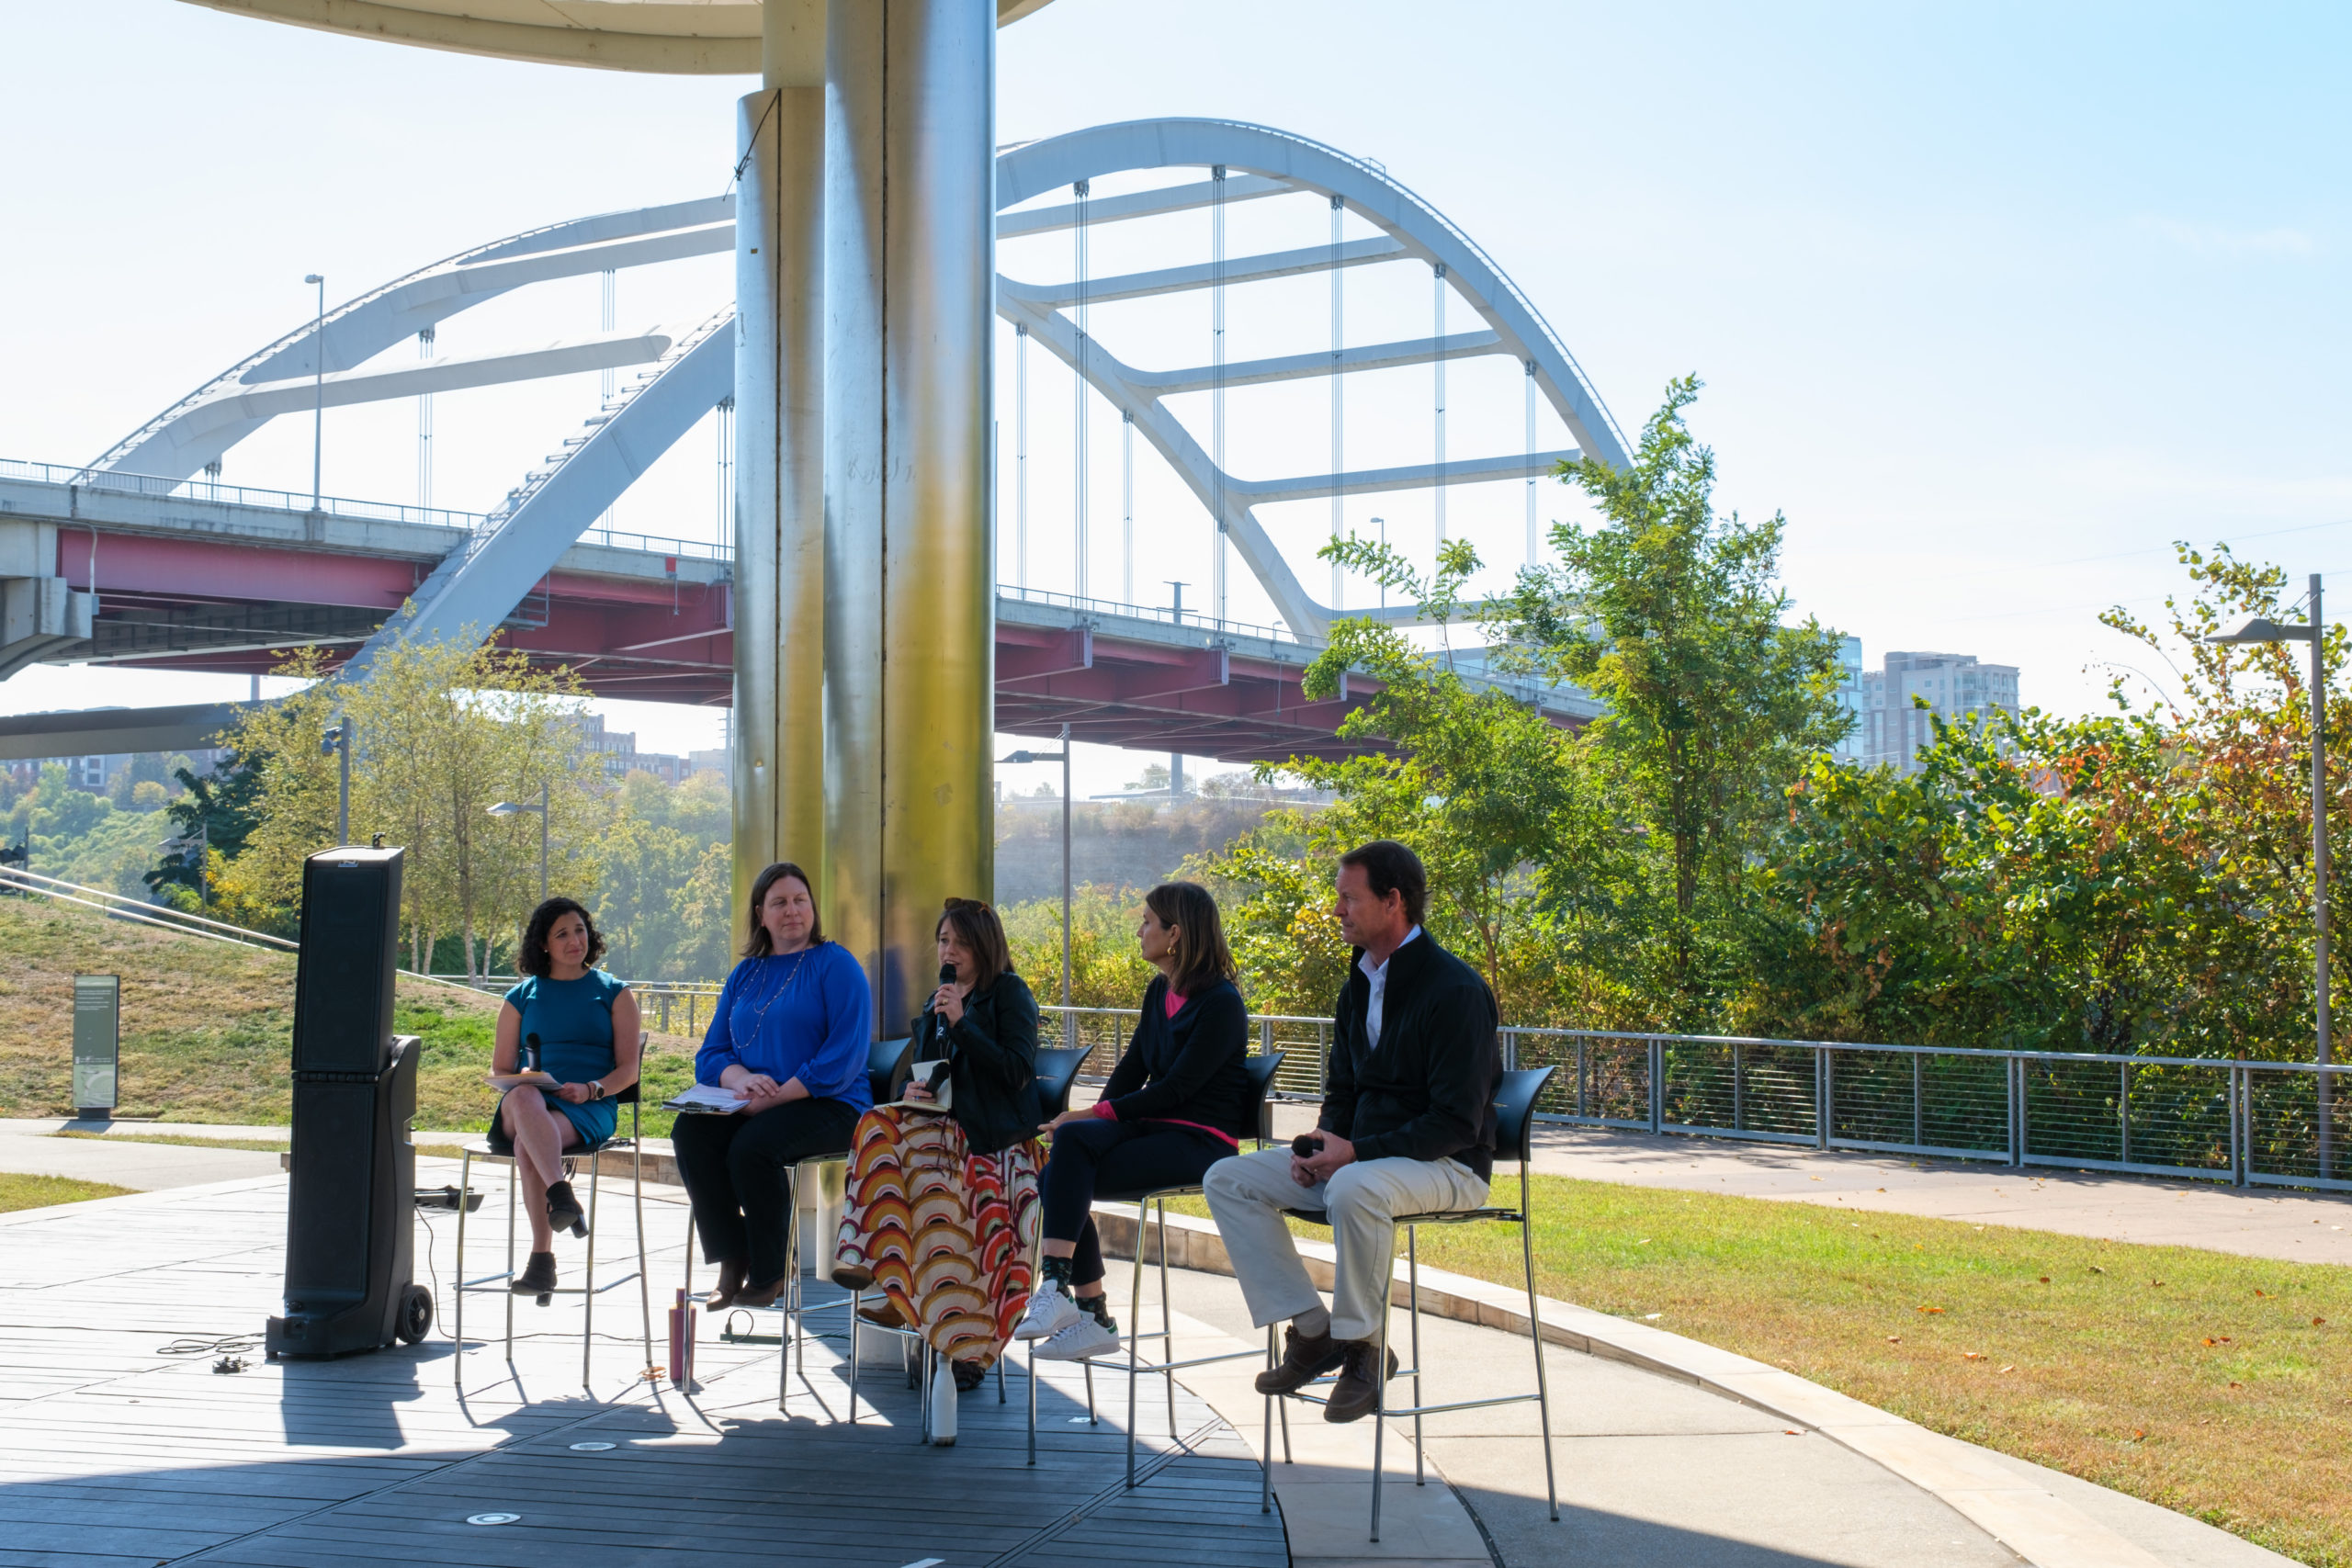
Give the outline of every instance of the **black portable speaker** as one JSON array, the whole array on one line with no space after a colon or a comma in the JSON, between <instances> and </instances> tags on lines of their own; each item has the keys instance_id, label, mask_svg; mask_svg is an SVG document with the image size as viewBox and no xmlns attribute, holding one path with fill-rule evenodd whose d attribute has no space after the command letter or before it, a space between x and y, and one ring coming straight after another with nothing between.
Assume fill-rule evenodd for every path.
<instances>
[{"instance_id":1,"label":"black portable speaker","mask_svg":"<svg viewBox=\"0 0 2352 1568\"><path fill-rule=\"evenodd\" d=\"M391 1036L403 850L343 847L311 856L304 864L301 941L293 1024L292 1069L298 1074L315 1072L377 1074L388 1063Z\"/></svg>"}]
</instances>

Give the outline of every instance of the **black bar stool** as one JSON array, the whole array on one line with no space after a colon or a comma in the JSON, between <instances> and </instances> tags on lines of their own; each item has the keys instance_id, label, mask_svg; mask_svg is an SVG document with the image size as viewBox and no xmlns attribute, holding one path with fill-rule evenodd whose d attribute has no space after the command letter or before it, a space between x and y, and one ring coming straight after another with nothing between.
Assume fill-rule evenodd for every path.
<instances>
[{"instance_id":1,"label":"black bar stool","mask_svg":"<svg viewBox=\"0 0 2352 1568\"><path fill-rule=\"evenodd\" d=\"M1421 1419L1426 1415L1527 1402L1538 1402L1551 1520L1559 1518L1550 1438L1548 1394L1538 1300L1532 1282L1532 1228L1529 1211L1529 1180L1534 1107L1555 1066L1504 1072L1497 1095L1498 1156L1518 1160L1520 1200L1516 1208L1489 1205L1474 1210L1397 1215L1392 1224L1407 1229L1411 1364L1394 1374L1414 1380L1413 1404L1407 1408L1387 1407L1385 1381L1372 1417L1375 1425L1370 1540L1378 1542L1382 1486L1382 1449L1386 1417L1410 1415L1414 1421L1417 1485L1425 1484ZM1534 1393L1434 1404L1422 1404L1416 1235L1419 1226L1482 1222L1517 1224L1521 1234L1523 1271L1535 1365ZM1261 1462L1261 1511L1271 1511L1271 1452L1275 1410L1284 1397L1321 1405L1328 1400L1302 1390L1290 1395L1266 1395L1266 1427ZM1390 1312L1384 1309L1375 1370L1386 1367ZM1290 1216L1328 1226L1328 1213L1318 1210L1289 1210ZM1282 1407L1284 1462L1290 1462L1286 1405ZM1270 1325L1267 1355L1270 1368L1276 1360L1274 1333ZM1308 1388L1331 1381L1328 1374Z\"/></svg>"}]
</instances>

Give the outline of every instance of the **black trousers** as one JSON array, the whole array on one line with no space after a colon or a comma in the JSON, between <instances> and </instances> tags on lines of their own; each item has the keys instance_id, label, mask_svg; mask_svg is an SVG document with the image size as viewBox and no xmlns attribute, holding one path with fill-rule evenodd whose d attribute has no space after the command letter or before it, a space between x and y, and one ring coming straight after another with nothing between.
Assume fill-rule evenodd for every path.
<instances>
[{"instance_id":1,"label":"black trousers","mask_svg":"<svg viewBox=\"0 0 2352 1568\"><path fill-rule=\"evenodd\" d=\"M807 1097L751 1115L681 1114L671 1135L681 1179L687 1190L707 1262L744 1259L747 1283L760 1288L785 1276L793 1210L790 1170L800 1159L847 1153L861 1111L843 1100Z\"/></svg>"},{"instance_id":2,"label":"black trousers","mask_svg":"<svg viewBox=\"0 0 2352 1568\"><path fill-rule=\"evenodd\" d=\"M1235 1146L1209 1133L1171 1123L1148 1121L1130 1122L1103 1119L1069 1122L1057 1130L1040 1181L1044 1239L1074 1243L1072 1284L1088 1285L1105 1278L1097 1230L1091 1214L1091 1204L1100 1193L1136 1194L1162 1188L1198 1186L1211 1165L1236 1153Z\"/></svg>"}]
</instances>

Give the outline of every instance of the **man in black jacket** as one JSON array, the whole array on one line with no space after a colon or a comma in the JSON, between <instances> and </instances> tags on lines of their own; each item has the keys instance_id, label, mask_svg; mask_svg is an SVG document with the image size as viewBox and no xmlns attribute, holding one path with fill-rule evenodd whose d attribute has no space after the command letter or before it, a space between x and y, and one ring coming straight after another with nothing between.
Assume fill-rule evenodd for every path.
<instances>
[{"instance_id":1,"label":"man in black jacket","mask_svg":"<svg viewBox=\"0 0 2352 1568\"><path fill-rule=\"evenodd\" d=\"M1261 1393L1291 1393L1338 1366L1342 1372L1325 1407L1329 1421L1351 1422L1378 1408L1382 1388L1397 1365L1394 1352L1374 1376L1397 1214L1469 1210L1486 1203L1496 1138L1495 1094L1500 1079L1497 1004L1483 977L1421 931L1427 876L1417 856L1399 842L1376 840L1341 857L1335 910L1356 960L1335 1006L1335 1029L1316 1152L1302 1158L1285 1147L1226 1159L1209 1169L1204 1190L1257 1325L1289 1320L1283 1363L1257 1379ZM1325 1211L1332 1226L1337 1258L1332 1301L1328 1312L1299 1259L1283 1215L1285 1209Z\"/></svg>"}]
</instances>

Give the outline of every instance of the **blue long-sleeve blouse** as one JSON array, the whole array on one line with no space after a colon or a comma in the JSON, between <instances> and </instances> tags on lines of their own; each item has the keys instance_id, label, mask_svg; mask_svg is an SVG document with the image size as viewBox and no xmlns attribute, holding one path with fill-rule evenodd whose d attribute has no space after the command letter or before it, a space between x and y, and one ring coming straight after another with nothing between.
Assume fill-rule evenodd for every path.
<instances>
[{"instance_id":1,"label":"blue long-sleeve blouse","mask_svg":"<svg viewBox=\"0 0 2352 1568\"><path fill-rule=\"evenodd\" d=\"M839 1100L863 1111L872 1106L867 1070L871 1032L871 997L866 978L856 958L837 942L824 942L791 954L746 959L738 964L723 986L713 1020L695 1063L699 1082L717 1084L728 1065L739 1065L784 1083L797 1077L811 1097Z\"/></svg>"}]
</instances>

